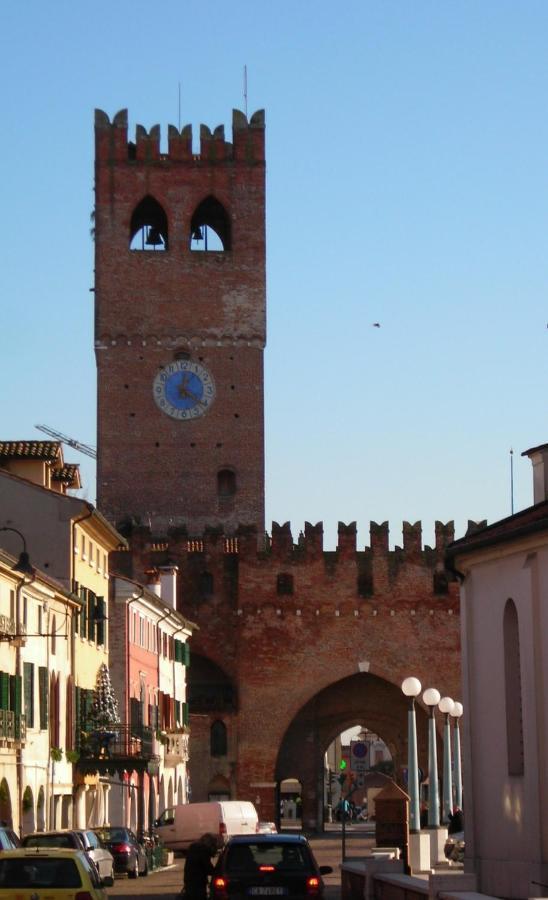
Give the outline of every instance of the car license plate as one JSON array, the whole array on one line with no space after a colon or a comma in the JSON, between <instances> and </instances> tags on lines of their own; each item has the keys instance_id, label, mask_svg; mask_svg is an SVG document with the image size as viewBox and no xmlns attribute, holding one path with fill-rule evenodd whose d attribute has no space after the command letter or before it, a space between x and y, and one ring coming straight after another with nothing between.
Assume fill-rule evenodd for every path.
<instances>
[{"instance_id":1,"label":"car license plate","mask_svg":"<svg viewBox=\"0 0 548 900\"><path fill-rule=\"evenodd\" d=\"M248 893L253 896L279 896L287 894L287 890L285 887L265 886L260 887L253 887L249 889Z\"/></svg>"}]
</instances>

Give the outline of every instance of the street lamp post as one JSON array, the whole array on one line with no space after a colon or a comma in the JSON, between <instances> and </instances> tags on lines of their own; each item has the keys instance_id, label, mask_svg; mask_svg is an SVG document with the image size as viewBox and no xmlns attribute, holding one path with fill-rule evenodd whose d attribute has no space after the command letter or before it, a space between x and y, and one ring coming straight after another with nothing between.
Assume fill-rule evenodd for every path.
<instances>
[{"instance_id":1,"label":"street lamp post","mask_svg":"<svg viewBox=\"0 0 548 900\"><path fill-rule=\"evenodd\" d=\"M429 799L428 810L428 828L438 828L440 824L439 795L436 736L435 710L440 701L441 696L438 690L434 688L429 688L423 694L423 700L430 710L430 715L428 723L428 770L429 788L428 795Z\"/></svg>"},{"instance_id":2,"label":"street lamp post","mask_svg":"<svg viewBox=\"0 0 548 900\"><path fill-rule=\"evenodd\" d=\"M415 698L421 693L421 683L416 677L408 677L403 682L401 688L405 696L409 698L408 721L408 766L407 781L409 796L409 817L410 832L420 831L419 789L418 768L417 737L416 732Z\"/></svg>"},{"instance_id":3,"label":"street lamp post","mask_svg":"<svg viewBox=\"0 0 548 900\"><path fill-rule=\"evenodd\" d=\"M459 702L455 700L451 714L454 719L453 742L454 778L454 787L455 807L462 810L462 779L461 758L460 737L459 720L463 713L463 705Z\"/></svg>"},{"instance_id":4,"label":"street lamp post","mask_svg":"<svg viewBox=\"0 0 548 900\"><path fill-rule=\"evenodd\" d=\"M444 726L443 753L443 788L442 811L442 822L445 824L449 823L452 809L452 787L451 764L451 731L449 718L454 706L454 701L449 697L443 697L439 702L438 707L445 717Z\"/></svg>"}]
</instances>

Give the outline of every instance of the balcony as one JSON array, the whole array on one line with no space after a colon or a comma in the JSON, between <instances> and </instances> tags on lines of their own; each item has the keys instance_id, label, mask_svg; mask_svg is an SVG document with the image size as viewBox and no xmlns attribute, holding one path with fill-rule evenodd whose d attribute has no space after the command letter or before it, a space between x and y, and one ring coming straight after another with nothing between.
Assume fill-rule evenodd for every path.
<instances>
[{"instance_id":1,"label":"balcony","mask_svg":"<svg viewBox=\"0 0 548 900\"><path fill-rule=\"evenodd\" d=\"M189 729L185 726L175 728L172 728L160 733L160 741L164 748L164 766L172 766L189 761Z\"/></svg>"},{"instance_id":2,"label":"balcony","mask_svg":"<svg viewBox=\"0 0 548 900\"><path fill-rule=\"evenodd\" d=\"M77 743L80 756L77 764L78 770L82 773L98 772L102 774L115 771L120 773L124 771L152 771L159 761L153 747L153 730L147 727L124 724L115 724L103 730L95 730L90 725L90 731L82 730Z\"/></svg>"},{"instance_id":3,"label":"balcony","mask_svg":"<svg viewBox=\"0 0 548 900\"><path fill-rule=\"evenodd\" d=\"M14 646L24 646L26 642L26 635L27 631L25 622L18 622L3 614L0 617L0 641L9 641Z\"/></svg>"},{"instance_id":4,"label":"balcony","mask_svg":"<svg viewBox=\"0 0 548 900\"><path fill-rule=\"evenodd\" d=\"M15 743L20 744L26 740L26 720L24 715L17 715L14 711L10 710L0 709L0 746L8 746Z\"/></svg>"}]
</instances>

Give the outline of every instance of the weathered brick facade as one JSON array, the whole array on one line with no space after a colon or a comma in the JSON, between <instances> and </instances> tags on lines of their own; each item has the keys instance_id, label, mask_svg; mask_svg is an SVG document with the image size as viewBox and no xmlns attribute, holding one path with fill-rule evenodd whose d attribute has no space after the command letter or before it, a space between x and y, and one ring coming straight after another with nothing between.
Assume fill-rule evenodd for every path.
<instances>
[{"instance_id":1,"label":"weathered brick facade","mask_svg":"<svg viewBox=\"0 0 548 900\"><path fill-rule=\"evenodd\" d=\"M262 113L248 120L235 112L233 145L225 143L221 128L212 134L202 126L200 156L192 156L190 129L169 129L169 154L159 154L159 130L138 128L136 145L128 145L126 112L110 120L101 111L96 114L97 163L96 168L96 338L98 373L98 497L101 510L125 531L132 547L112 564L139 581L153 568L175 563L179 569L179 609L200 627L193 635L190 675L192 800L202 800L225 787L233 796L258 802L261 818L276 818L276 785L287 776L301 780L304 818L308 828L322 825L323 753L343 729L360 722L380 734L390 747L398 773L405 762L407 715L400 684L409 673L455 697L460 695L459 613L456 585L443 570L444 548L453 538L453 527L437 523L435 548L422 547L420 524L404 524L402 549L389 550L387 525L371 525L370 547L356 549L356 525L340 525L337 551L323 551L323 525L307 525L295 542L288 525L273 525L271 537L264 540L263 351L265 340L264 127ZM152 381L182 351L211 370L218 392L213 406L198 418L182 422L166 415L153 401ZM194 209L212 194L227 210L230 234L223 252L195 253L188 249ZM168 252L138 252L129 250L137 206L149 195L161 206L160 224ZM222 721L229 737L226 752L210 755L211 724ZM234 472L236 489L230 496L220 493L217 475L222 468ZM426 715L419 706L419 753L425 766Z\"/></svg>"},{"instance_id":2,"label":"weathered brick facade","mask_svg":"<svg viewBox=\"0 0 548 900\"><path fill-rule=\"evenodd\" d=\"M128 143L126 110L116 115L112 124L103 112L96 111L95 301L96 305L95 340L98 375L98 506L114 522L130 518L160 526L184 523L194 531L221 522L230 530L242 522L264 528L263 352L265 341L264 115L257 113L249 123L240 112L233 115L234 144L225 141L222 127L212 132L201 126L201 154L193 155L190 125L179 132L170 125L168 154L161 154L159 127L152 128L149 134L138 125L136 144ZM218 392L214 403L205 415L186 421L175 420L160 410L153 400L153 381L158 372L183 353L210 370ZM221 205L226 217L226 252L194 252L190 250L193 213L211 196ZM132 223L142 201L156 204L167 247L166 253L130 250ZM225 468L235 473L236 493L232 496L218 496L217 473Z\"/></svg>"}]
</instances>

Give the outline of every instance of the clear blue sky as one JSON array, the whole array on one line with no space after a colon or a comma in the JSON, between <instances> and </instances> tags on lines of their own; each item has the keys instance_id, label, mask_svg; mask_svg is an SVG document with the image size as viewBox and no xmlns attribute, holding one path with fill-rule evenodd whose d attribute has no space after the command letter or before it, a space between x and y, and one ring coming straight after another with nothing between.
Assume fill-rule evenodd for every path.
<instances>
[{"instance_id":1,"label":"clear blue sky","mask_svg":"<svg viewBox=\"0 0 548 900\"><path fill-rule=\"evenodd\" d=\"M82 441L95 444L95 370L93 342L93 247L89 232L93 197L93 109L129 109L130 127L178 124L178 83L182 94L181 121L230 128L232 107L243 108L243 67L248 66L248 111L265 107L267 126L268 345L266 355L267 522L291 520L295 539L306 521L324 520L327 548L334 545L337 522L358 520L360 546L368 543L369 520L390 520L392 543L401 543L401 522L422 519L426 543L432 540L434 521L454 519L461 535L468 518L494 520L510 513L509 449L515 448L515 509L532 503L530 463L519 456L523 449L548 441L546 375L548 304L548 4L543 0L351 0L338 4L321 0L175 2L28 0L3 6L1 192L1 438L40 438L33 425L43 422ZM81 462L89 500L96 498L92 462L66 449L66 459Z\"/></svg>"}]
</instances>

